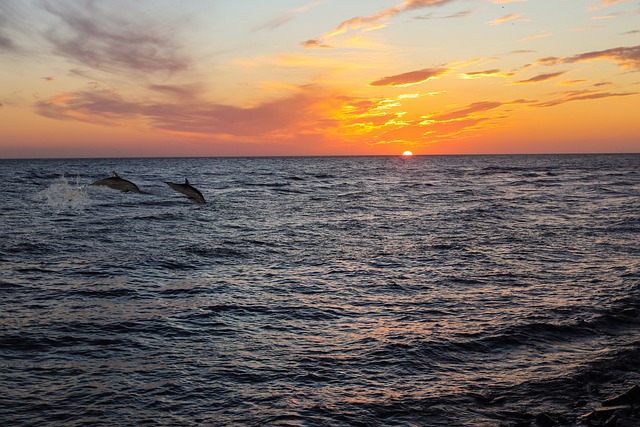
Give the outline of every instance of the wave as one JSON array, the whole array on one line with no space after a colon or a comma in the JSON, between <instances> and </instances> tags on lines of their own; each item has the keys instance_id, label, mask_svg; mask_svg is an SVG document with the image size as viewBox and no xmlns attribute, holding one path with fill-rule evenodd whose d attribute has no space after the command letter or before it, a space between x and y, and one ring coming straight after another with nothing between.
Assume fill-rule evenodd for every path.
<instances>
[{"instance_id":1,"label":"wave","mask_svg":"<svg viewBox=\"0 0 640 427\"><path fill-rule=\"evenodd\" d=\"M70 183L64 175L59 177L58 181L50 185L45 189L35 194L35 200L44 202L47 207L51 208L54 212L59 213L63 211L71 211L80 212L86 209L91 204L86 193L86 189L77 182L74 184Z\"/></svg>"}]
</instances>

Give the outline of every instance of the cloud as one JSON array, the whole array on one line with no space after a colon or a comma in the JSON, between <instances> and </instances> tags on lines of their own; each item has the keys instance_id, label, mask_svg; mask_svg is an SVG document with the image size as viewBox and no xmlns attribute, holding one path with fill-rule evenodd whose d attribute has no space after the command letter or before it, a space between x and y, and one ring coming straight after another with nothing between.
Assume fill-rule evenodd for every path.
<instances>
[{"instance_id":1,"label":"cloud","mask_svg":"<svg viewBox=\"0 0 640 427\"><path fill-rule=\"evenodd\" d=\"M501 77L505 78L514 76L516 73L509 72L505 72L498 69L489 69L491 70L486 70L474 72L461 73L460 76L465 79L475 79L485 77Z\"/></svg>"},{"instance_id":2,"label":"cloud","mask_svg":"<svg viewBox=\"0 0 640 427\"><path fill-rule=\"evenodd\" d=\"M287 11L283 14L264 23L255 27L253 30L255 31L264 30L273 30L287 23L293 19L300 14L301 14L316 6L318 2L316 2Z\"/></svg>"},{"instance_id":3,"label":"cloud","mask_svg":"<svg viewBox=\"0 0 640 427\"><path fill-rule=\"evenodd\" d=\"M563 71L559 72L543 74L540 74L525 80L516 81L515 83L519 84L523 84L536 83L546 81L557 77L566 73L566 71Z\"/></svg>"},{"instance_id":4,"label":"cloud","mask_svg":"<svg viewBox=\"0 0 640 427\"><path fill-rule=\"evenodd\" d=\"M524 19L522 14L518 13L512 13L495 19L491 21L488 21L487 24L495 26L500 25L507 22L516 20L521 21L529 21L525 19Z\"/></svg>"},{"instance_id":5,"label":"cloud","mask_svg":"<svg viewBox=\"0 0 640 427\"><path fill-rule=\"evenodd\" d=\"M594 6L588 8L588 11L595 11L617 4L626 2L629 0L602 0L598 5Z\"/></svg>"},{"instance_id":6,"label":"cloud","mask_svg":"<svg viewBox=\"0 0 640 427\"><path fill-rule=\"evenodd\" d=\"M12 52L17 50L17 48L15 44L12 39L8 36L1 33L0 34L0 51L10 51Z\"/></svg>"},{"instance_id":7,"label":"cloud","mask_svg":"<svg viewBox=\"0 0 640 427\"><path fill-rule=\"evenodd\" d=\"M472 10L464 10L455 13L443 16L437 16L435 13L431 13L424 15L414 17L414 19L421 20L440 19L444 19L461 18L469 16L475 12Z\"/></svg>"},{"instance_id":8,"label":"cloud","mask_svg":"<svg viewBox=\"0 0 640 427\"><path fill-rule=\"evenodd\" d=\"M111 12L100 7L108 3L96 2L50 2L43 3L43 8L60 20L60 25L47 31L45 36L53 46L55 52L77 63L102 71L136 73L140 74L157 73L173 74L188 69L192 62L182 54L183 47L176 42L177 29L175 23L155 22L127 5L127 13ZM109 6L115 5L109 1Z\"/></svg>"},{"instance_id":9,"label":"cloud","mask_svg":"<svg viewBox=\"0 0 640 427\"><path fill-rule=\"evenodd\" d=\"M552 36L553 34L545 32L546 33L542 33L529 36L520 39L517 41L527 41L534 40L546 37Z\"/></svg>"},{"instance_id":10,"label":"cloud","mask_svg":"<svg viewBox=\"0 0 640 427\"><path fill-rule=\"evenodd\" d=\"M602 92L582 91L577 92L568 92L564 97L544 102L537 104L537 106L542 107L548 107L560 105L569 102L590 100L607 98L614 97L620 97L636 95L640 94L640 93L636 92L624 92L620 93L610 92Z\"/></svg>"},{"instance_id":11,"label":"cloud","mask_svg":"<svg viewBox=\"0 0 640 427\"><path fill-rule=\"evenodd\" d=\"M127 99L115 91L107 90L90 90L58 94L35 104L37 114L54 119L79 121L102 125L117 126L127 124L145 125L163 131L199 137L254 141L257 136L264 141L276 141L284 139L294 139L299 135L324 134L327 129L336 126L331 111L338 110L345 100L331 91L313 86L304 86L288 96L247 107L241 107L203 101L195 97L196 88L155 85L153 91L175 95L183 93L187 98L178 97L163 101L145 99L141 100Z\"/></svg>"},{"instance_id":12,"label":"cloud","mask_svg":"<svg viewBox=\"0 0 640 427\"><path fill-rule=\"evenodd\" d=\"M640 45L628 47L620 47L603 50L584 53L567 57L547 57L538 59L537 63L544 65L554 65L564 63L572 63L589 61L594 60L606 60L614 63L625 69L640 71Z\"/></svg>"},{"instance_id":13,"label":"cloud","mask_svg":"<svg viewBox=\"0 0 640 427\"><path fill-rule=\"evenodd\" d=\"M465 108L442 114L428 117L428 120L433 121L443 121L458 120L467 118L471 116L476 113L490 110L495 109L504 105L505 104L501 102L487 101L483 101L470 104Z\"/></svg>"},{"instance_id":14,"label":"cloud","mask_svg":"<svg viewBox=\"0 0 640 427\"><path fill-rule=\"evenodd\" d=\"M577 84L588 82L588 80L582 79L579 79L575 80L567 80L559 83L562 85L566 85L565 86Z\"/></svg>"},{"instance_id":15,"label":"cloud","mask_svg":"<svg viewBox=\"0 0 640 427\"><path fill-rule=\"evenodd\" d=\"M397 6L380 11L376 13L364 16L355 17L348 20L344 21L333 30L316 39L312 39L302 43L301 45L306 48L321 47L326 47L323 40L329 38L339 35L351 30L364 29L370 29L378 26L381 21L392 17L403 12L415 10L423 8L441 6L459 0L406 0Z\"/></svg>"},{"instance_id":16,"label":"cloud","mask_svg":"<svg viewBox=\"0 0 640 427\"><path fill-rule=\"evenodd\" d=\"M422 83L430 79L439 77L450 70L446 68L427 68L421 70L413 71L391 76L384 77L369 84L371 86L397 86L402 87Z\"/></svg>"},{"instance_id":17,"label":"cloud","mask_svg":"<svg viewBox=\"0 0 640 427\"><path fill-rule=\"evenodd\" d=\"M331 48L332 46L326 44L320 39L311 39L301 43L301 46L305 48Z\"/></svg>"},{"instance_id":18,"label":"cloud","mask_svg":"<svg viewBox=\"0 0 640 427\"><path fill-rule=\"evenodd\" d=\"M604 26L598 25L591 25L593 26L588 26L572 28L571 31L582 31L587 30L604 28Z\"/></svg>"},{"instance_id":19,"label":"cloud","mask_svg":"<svg viewBox=\"0 0 640 427\"><path fill-rule=\"evenodd\" d=\"M21 39L23 35L30 32L24 24L24 18L25 12L21 9L25 6L19 2L8 0L2 0L0 3L0 53L22 53L23 49L17 41Z\"/></svg>"},{"instance_id":20,"label":"cloud","mask_svg":"<svg viewBox=\"0 0 640 427\"><path fill-rule=\"evenodd\" d=\"M610 15L595 16L589 19L592 21L598 20L611 19L615 18L620 15L618 14L608 14Z\"/></svg>"},{"instance_id":21,"label":"cloud","mask_svg":"<svg viewBox=\"0 0 640 427\"><path fill-rule=\"evenodd\" d=\"M155 84L154 84L149 85L149 89L157 93L180 99L197 99L202 92L202 87L196 84L184 85Z\"/></svg>"}]
</instances>

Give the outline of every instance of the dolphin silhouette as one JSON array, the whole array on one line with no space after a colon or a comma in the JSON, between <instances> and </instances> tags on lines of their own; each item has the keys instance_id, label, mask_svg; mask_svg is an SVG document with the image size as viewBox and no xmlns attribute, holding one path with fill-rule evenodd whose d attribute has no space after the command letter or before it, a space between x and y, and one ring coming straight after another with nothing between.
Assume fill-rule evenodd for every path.
<instances>
[{"instance_id":1,"label":"dolphin silhouette","mask_svg":"<svg viewBox=\"0 0 640 427\"><path fill-rule=\"evenodd\" d=\"M111 177L107 178L100 179L91 184L97 186L106 186L124 192L129 192L142 193L142 192L137 185L127 180L123 179L113 170Z\"/></svg>"},{"instance_id":2,"label":"dolphin silhouette","mask_svg":"<svg viewBox=\"0 0 640 427\"><path fill-rule=\"evenodd\" d=\"M190 185L189 181L185 178L184 184L168 182L164 182L174 190L183 194L187 196L188 198L193 200L198 203L205 203L204 197L200 191Z\"/></svg>"}]
</instances>

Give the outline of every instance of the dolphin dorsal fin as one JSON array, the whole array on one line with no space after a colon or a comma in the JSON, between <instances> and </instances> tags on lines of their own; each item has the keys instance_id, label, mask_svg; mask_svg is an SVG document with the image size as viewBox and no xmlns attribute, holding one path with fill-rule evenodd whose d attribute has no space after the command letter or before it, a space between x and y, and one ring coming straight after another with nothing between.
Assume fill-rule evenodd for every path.
<instances>
[{"instance_id":1,"label":"dolphin dorsal fin","mask_svg":"<svg viewBox=\"0 0 640 427\"><path fill-rule=\"evenodd\" d=\"M185 178L185 183L186 185L190 185L188 180L189 179Z\"/></svg>"},{"instance_id":2,"label":"dolphin dorsal fin","mask_svg":"<svg viewBox=\"0 0 640 427\"><path fill-rule=\"evenodd\" d=\"M115 178L120 178L118 174L114 171L112 171L112 177Z\"/></svg>"}]
</instances>

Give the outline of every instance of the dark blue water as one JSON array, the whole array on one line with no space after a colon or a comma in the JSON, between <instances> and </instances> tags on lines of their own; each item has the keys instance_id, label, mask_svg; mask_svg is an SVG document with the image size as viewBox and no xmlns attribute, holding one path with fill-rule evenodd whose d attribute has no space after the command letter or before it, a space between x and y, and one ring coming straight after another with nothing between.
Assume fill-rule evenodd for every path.
<instances>
[{"instance_id":1,"label":"dark blue water","mask_svg":"<svg viewBox=\"0 0 640 427\"><path fill-rule=\"evenodd\" d=\"M604 394L624 387L640 378L640 155L508 156L252 158L58 160L0 160L0 425L155 425L418 426L441 425L526 425L542 412L574 419ZM146 194L125 193L88 184L114 171L137 184ZM186 178L206 196L207 204L196 204L162 183Z\"/></svg>"}]
</instances>

